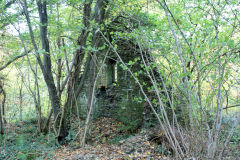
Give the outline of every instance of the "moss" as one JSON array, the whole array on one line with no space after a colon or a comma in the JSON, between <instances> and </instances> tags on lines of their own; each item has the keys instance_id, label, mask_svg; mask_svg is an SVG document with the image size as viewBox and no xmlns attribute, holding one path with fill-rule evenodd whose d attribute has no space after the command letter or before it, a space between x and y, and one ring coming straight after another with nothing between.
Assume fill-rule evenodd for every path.
<instances>
[{"instance_id":1,"label":"moss","mask_svg":"<svg viewBox=\"0 0 240 160\"><path fill-rule=\"evenodd\" d=\"M119 103L119 107L116 110L116 119L124 124L123 125L119 127L123 130L126 130L132 133L134 132L141 127L143 120L143 104L138 102L133 101L135 100L130 99L129 101L125 100Z\"/></svg>"}]
</instances>

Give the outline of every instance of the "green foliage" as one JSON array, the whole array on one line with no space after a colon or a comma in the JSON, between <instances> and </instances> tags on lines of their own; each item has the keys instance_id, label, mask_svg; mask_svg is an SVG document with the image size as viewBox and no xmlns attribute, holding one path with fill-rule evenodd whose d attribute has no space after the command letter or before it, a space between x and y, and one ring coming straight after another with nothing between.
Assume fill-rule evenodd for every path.
<instances>
[{"instance_id":1,"label":"green foliage","mask_svg":"<svg viewBox=\"0 0 240 160\"><path fill-rule=\"evenodd\" d=\"M0 137L0 151L5 151L4 154L0 154L0 159L16 159L16 158L20 160L31 160L48 158L52 157L52 156L51 152L54 150L55 146L55 137L52 133L49 135L45 136L42 134L39 135L31 133L25 132L29 129L29 125L23 125L18 127L17 126L16 132L23 132L19 134L16 134L14 130L13 130L6 135ZM33 124L33 130L37 131L37 129ZM49 136L49 140L48 142L47 136Z\"/></svg>"},{"instance_id":2,"label":"green foliage","mask_svg":"<svg viewBox=\"0 0 240 160\"><path fill-rule=\"evenodd\" d=\"M68 136L66 138L67 141L69 141L73 140L74 136L78 133L75 133L75 131L71 129L70 128Z\"/></svg>"},{"instance_id":3,"label":"green foliage","mask_svg":"<svg viewBox=\"0 0 240 160\"><path fill-rule=\"evenodd\" d=\"M17 159L22 160L27 160L28 158L27 154L23 153L18 153L17 155Z\"/></svg>"},{"instance_id":4,"label":"green foliage","mask_svg":"<svg viewBox=\"0 0 240 160\"><path fill-rule=\"evenodd\" d=\"M127 70L127 67L125 65L121 64L119 65L121 66L123 70Z\"/></svg>"},{"instance_id":5,"label":"green foliage","mask_svg":"<svg viewBox=\"0 0 240 160\"><path fill-rule=\"evenodd\" d=\"M20 134L17 138L16 141L16 145L19 147L23 147L25 144L26 143L25 139L24 135L25 136L24 134Z\"/></svg>"},{"instance_id":6,"label":"green foliage","mask_svg":"<svg viewBox=\"0 0 240 160\"><path fill-rule=\"evenodd\" d=\"M171 87L169 94L179 123L183 126L189 122L189 114L188 107L192 105L194 121L202 121L202 112L206 111L206 120L212 130L219 100L218 94L221 98L222 106L227 106L233 104L239 104L239 80L238 80L240 64L239 53L239 4L238 0L220 1L195 0L191 1L171 1L167 2L169 10L168 14L170 21L166 18L164 9L155 1L131 0L108 1L106 9L106 18L102 24L97 24L94 18L94 7L97 1L93 1L90 11L90 17L84 22L83 7L85 0L49 0L48 5L48 28L47 32L50 50L52 73L57 77L60 68L61 73L60 84L56 88L61 85L68 74L66 64L74 64L72 74L79 62L80 67L80 75L75 79L82 78L83 69L88 68L78 60L71 63L71 60L75 58L76 52L82 51L84 62L89 53L97 53L96 61L106 50L111 49L108 56L112 56L112 49L100 35L101 43L93 45L95 30L99 28L113 45L115 50L120 53L126 65L119 64L126 75L129 67L138 81L148 93L152 103L161 119L161 113L158 106L159 102L155 95L151 95L154 90L147 73L154 74L161 94L160 98L163 103L170 121L173 119L171 110L161 84L160 73L164 80L166 85ZM37 119L30 119L37 116L34 110L34 97L36 90L36 83L33 78L36 73L40 91L40 98L42 115L46 116L51 105L49 101L47 87L36 60L35 52L31 51L28 55L14 62L4 73L7 94L6 113L7 120L11 123L22 119L19 112L20 108L19 87L23 85L23 103L22 108L24 124L16 129L17 135L12 133L0 137L0 152L4 146L2 144L6 143L6 152L10 156L0 155L0 159L36 159L39 150L47 152L46 146L53 147L55 138L52 132L47 139L45 135L37 134ZM26 22L26 18L22 11L21 3L4 8L8 1L0 1L1 14L0 23L1 30L0 37L1 44L0 49L0 66L24 52L24 46L28 50L34 50ZM134 132L141 126L143 119L143 104L145 100L136 92L140 91L134 81L127 82L126 80L116 82L124 92L115 104L115 113L109 112L124 124L118 129ZM33 33L41 60L46 61L42 57L46 50L39 49L41 44L39 28L40 23L37 17L37 9L35 1L27 1ZM226 136L232 125L223 123L222 142ZM239 140L239 126L234 133L230 143L238 144ZM85 118L88 108L83 104L79 110L79 116ZM62 93L61 106L63 106L68 92L66 87ZM70 129L67 140L71 140L76 133ZM141 51L144 55L148 66L145 67L140 56ZM89 33L86 38L86 42L82 42L83 34ZM137 91L126 96L125 90ZM116 142L125 137L115 137L112 141ZM59 44L58 39L64 40L66 45ZM150 54L148 63L145 53ZM30 67L37 71L32 73ZM15 29L21 31L19 35ZM84 23L89 23L87 28ZM153 69L157 73L152 73ZM84 99L79 101L88 101ZM100 115L102 113L93 113ZM125 83L120 85L117 83Z\"/></svg>"},{"instance_id":7,"label":"green foliage","mask_svg":"<svg viewBox=\"0 0 240 160\"><path fill-rule=\"evenodd\" d=\"M37 157L36 153L32 151L22 151L24 152L19 152L16 157L18 158L16 159L23 160L35 160Z\"/></svg>"},{"instance_id":8,"label":"green foliage","mask_svg":"<svg viewBox=\"0 0 240 160\"><path fill-rule=\"evenodd\" d=\"M231 115L224 115L222 122L222 128L223 128L220 135L223 142L225 140L225 136L229 134L230 131L235 123L236 120L234 116L230 114ZM234 131L229 143L233 145L237 145L240 146L240 126L238 125Z\"/></svg>"}]
</instances>

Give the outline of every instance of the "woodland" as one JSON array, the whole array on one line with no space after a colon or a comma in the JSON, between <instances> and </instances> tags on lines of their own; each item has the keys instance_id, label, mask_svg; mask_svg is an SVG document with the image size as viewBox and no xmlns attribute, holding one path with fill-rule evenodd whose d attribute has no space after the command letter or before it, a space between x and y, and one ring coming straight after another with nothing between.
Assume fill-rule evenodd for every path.
<instances>
[{"instance_id":1,"label":"woodland","mask_svg":"<svg viewBox=\"0 0 240 160\"><path fill-rule=\"evenodd\" d=\"M108 160L115 160L196 159L216 160L227 159L240 159L240 16L240 0L234 0L0 0L0 160L70 159L75 160L90 160L95 159Z\"/></svg>"}]
</instances>

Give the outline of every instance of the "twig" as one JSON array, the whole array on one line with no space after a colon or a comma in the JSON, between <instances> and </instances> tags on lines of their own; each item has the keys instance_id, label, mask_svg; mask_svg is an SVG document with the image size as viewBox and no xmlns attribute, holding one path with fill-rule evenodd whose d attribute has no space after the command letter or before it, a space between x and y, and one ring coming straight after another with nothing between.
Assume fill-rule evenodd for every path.
<instances>
[{"instance_id":1,"label":"twig","mask_svg":"<svg viewBox=\"0 0 240 160\"><path fill-rule=\"evenodd\" d=\"M9 65L18 59L25 56L32 51L30 50L26 53L24 53L18 56L17 56L11 60L7 62L4 66L0 67L0 71L4 69Z\"/></svg>"}]
</instances>

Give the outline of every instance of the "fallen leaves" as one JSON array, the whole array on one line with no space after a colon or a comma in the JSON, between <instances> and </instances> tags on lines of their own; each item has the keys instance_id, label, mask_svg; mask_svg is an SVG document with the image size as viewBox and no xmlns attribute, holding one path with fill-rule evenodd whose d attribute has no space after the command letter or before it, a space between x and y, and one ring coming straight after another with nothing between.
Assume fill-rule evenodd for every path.
<instances>
[{"instance_id":1,"label":"fallen leaves","mask_svg":"<svg viewBox=\"0 0 240 160\"><path fill-rule=\"evenodd\" d=\"M121 130L122 123L119 122L112 118L108 118L104 117L96 120L92 123L91 132L89 136L90 140L94 142L91 146L88 144L81 148L73 150L70 146L63 146L55 151L55 159L58 160L90 160L94 159L103 160L147 160L168 159L161 153L159 153L159 146L156 144L148 141L147 130L146 132L142 132L136 135L132 135L132 136L119 141L115 144L108 144L109 140L128 134L127 131Z\"/></svg>"},{"instance_id":2,"label":"fallen leaves","mask_svg":"<svg viewBox=\"0 0 240 160\"><path fill-rule=\"evenodd\" d=\"M168 159L162 154L158 154L156 148L157 148L156 144L151 144L148 141L146 136L142 135L138 135L132 136L125 140L120 144L107 144L87 145L84 147L73 151L72 152L71 147L66 147L64 146L55 152L55 159L60 160L64 159L71 160L90 160L94 159L105 160L147 160Z\"/></svg>"}]
</instances>

